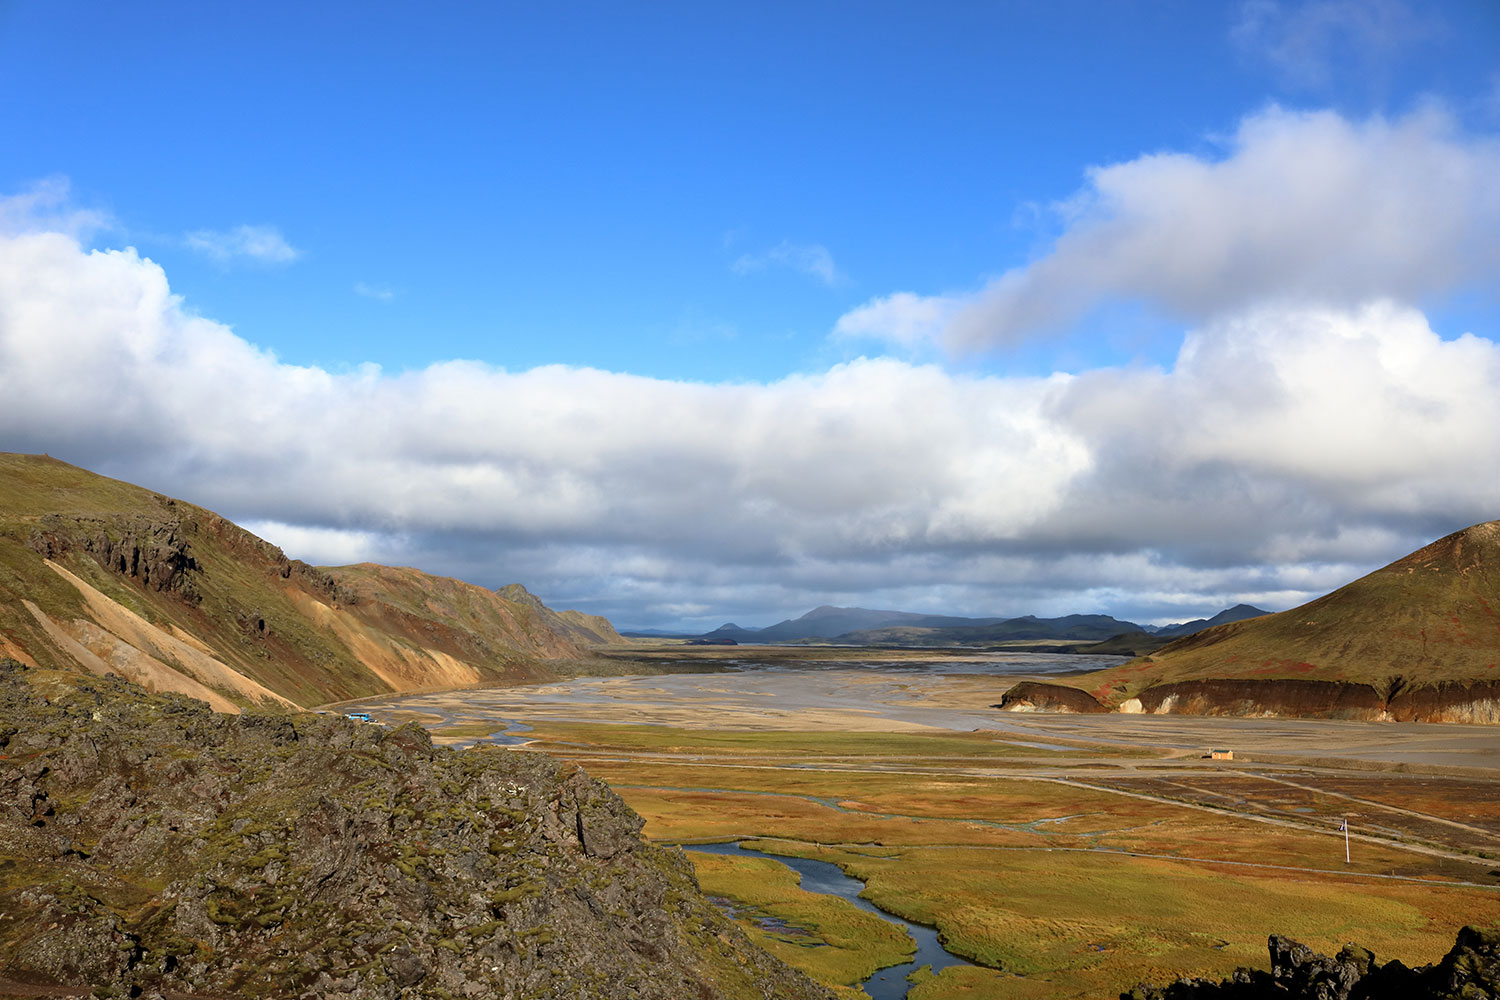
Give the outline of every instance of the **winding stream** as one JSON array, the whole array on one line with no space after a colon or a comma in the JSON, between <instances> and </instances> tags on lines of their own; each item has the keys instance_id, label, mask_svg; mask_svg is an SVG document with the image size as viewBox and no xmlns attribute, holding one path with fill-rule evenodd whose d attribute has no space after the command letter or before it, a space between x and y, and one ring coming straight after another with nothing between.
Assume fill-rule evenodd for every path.
<instances>
[{"instance_id":1,"label":"winding stream","mask_svg":"<svg viewBox=\"0 0 1500 1000\"><path fill-rule=\"evenodd\" d=\"M925 965L934 973L951 966L975 964L948 951L939 943L937 929L909 921L881 909L858 894L865 887L863 882L846 874L836 864L816 860L775 855L746 848L737 842L700 845L683 845L684 850L723 855L765 858L784 864L799 874L801 888L807 891L834 895L844 899L856 906L904 929L918 946L912 961L878 970L862 983L863 989L874 1000L904 1000L911 986L906 976Z\"/></svg>"}]
</instances>

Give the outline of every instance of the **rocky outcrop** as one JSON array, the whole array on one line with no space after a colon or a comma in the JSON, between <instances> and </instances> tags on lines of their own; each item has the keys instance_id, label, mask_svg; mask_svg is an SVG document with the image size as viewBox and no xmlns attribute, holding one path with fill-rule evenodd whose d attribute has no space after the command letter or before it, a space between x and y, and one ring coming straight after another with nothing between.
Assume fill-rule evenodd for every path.
<instances>
[{"instance_id":1,"label":"rocky outcrop","mask_svg":"<svg viewBox=\"0 0 1500 1000\"><path fill-rule=\"evenodd\" d=\"M1455 722L1500 724L1500 681L1479 681L1474 683L1442 682L1413 688L1403 687L1388 698L1387 711L1392 719L1400 721Z\"/></svg>"},{"instance_id":2,"label":"rocky outcrop","mask_svg":"<svg viewBox=\"0 0 1500 1000\"><path fill-rule=\"evenodd\" d=\"M1086 691L1064 685L1041 682L1024 681L1018 683L1005 692L1000 703L991 707L1014 712L1042 711L1068 713L1104 713L1110 710Z\"/></svg>"},{"instance_id":3,"label":"rocky outcrop","mask_svg":"<svg viewBox=\"0 0 1500 1000\"><path fill-rule=\"evenodd\" d=\"M1412 970L1396 959L1381 966L1370 951L1350 944L1330 959L1297 942L1274 934L1269 940L1270 971L1240 969L1228 980L1183 979L1164 987L1142 986L1121 995L1121 1000L1269 1000L1276 997L1291 1000L1492 1000L1500 996L1500 931L1465 927L1459 931L1455 945L1440 962Z\"/></svg>"},{"instance_id":4,"label":"rocky outcrop","mask_svg":"<svg viewBox=\"0 0 1500 1000\"><path fill-rule=\"evenodd\" d=\"M1125 713L1243 716L1274 716L1414 722L1454 722L1500 724L1500 681L1450 682L1410 687L1400 678L1389 679L1384 693L1367 684L1325 680L1224 678L1172 682L1153 685L1119 707Z\"/></svg>"},{"instance_id":5,"label":"rocky outcrop","mask_svg":"<svg viewBox=\"0 0 1500 1000\"><path fill-rule=\"evenodd\" d=\"M105 517L71 517L47 513L28 539L31 549L47 559L59 559L74 551L86 554L110 572L133 579L157 592L169 592L195 604L199 599L195 576L199 568L181 521L177 519L158 519L137 514L121 514Z\"/></svg>"},{"instance_id":6,"label":"rocky outcrop","mask_svg":"<svg viewBox=\"0 0 1500 1000\"><path fill-rule=\"evenodd\" d=\"M1324 680L1224 678L1180 681L1157 684L1120 703L1119 711L1126 714L1177 714L1254 717L1290 717L1410 722L1450 722L1500 724L1500 681L1455 682L1410 686L1400 677L1388 678L1383 692L1368 684ZM1006 711L1081 713L1109 712L1110 708L1082 689L1060 684L1026 681L1011 687L995 707Z\"/></svg>"},{"instance_id":7,"label":"rocky outcrop","mask_svg":"<svg viewBox=\"0 0 1500 1000\"><path fill-rule=\"evenodd\" d=\"M0 970L0 978L46 994L67 988L100 996L148 993L389 1000L401 997L827 999L826 990L757 949L700 894L690 865L680 851L648 845L639 838L641 820L601 782L540 754L435 748L421 728L386 729L331 715L219 715L182 696L149 694L115 677L87 677L0 661Z\"/></svg>"}]
</instances>

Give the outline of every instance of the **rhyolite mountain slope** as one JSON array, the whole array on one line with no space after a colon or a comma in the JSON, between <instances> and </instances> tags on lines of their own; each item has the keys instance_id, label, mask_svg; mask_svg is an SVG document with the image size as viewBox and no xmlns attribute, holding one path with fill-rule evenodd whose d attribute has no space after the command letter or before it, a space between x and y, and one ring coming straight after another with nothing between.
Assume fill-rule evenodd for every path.
<instances>
[{"instance_id":1,"label":"rhyolite mountain slope","mask_svg":"<svg viewBox=\"0 0 1500 1000\"><path fill-rule=\"evenodd\" d=\"M197 697L226 712L259 703L310 705L395 691L461 687L550 676L548 665L579 661L597 644L621 641L605 620L572 612L555 613L516 584L496 591L410 569L365 565L320 569L286 557L281 550L208 510L42 456L0 454L0 653L32 664L117 672L154 690L171 690Z\"/></svg>"},{"instance_id":2,"label":"rhyolite mountain slope","mask_svg":"<svg viewBox=\"0 0 1500 1000\"><path fill-rule=\"evenodd\" d=\"M1213 627L1175 641L1148 656L1073 681L1110 705L1145 711L1178 710L1195 697L1206 711L1223 710L1228 702L1239 702L1253 712L1259 690L1272 693L1279 684L1289 714L1339 714L1351 717L1448 718L1437 706L1453 704L1452 721L1500 721L1500 521L1490 521L1456 532L1333 592L1292 610ZM1259 704L1274 713L1274 703L1262 699Z\"/></svg>"},{"instance_id":3,"label":"rhyolite mountain slope","mask_svg":"<svg viewBox=\"0 0 1500 1000\"><path fill-rule=\"evenodd\" d=\"M325 714L250 711L228 716L177 694L154 695L117 677L34 668L0 658L0 993L25 995L170 996L344 1000L483 997L510 1000L831 1000L831 993L762 951L703 897L681 850L650 845L639 837L642 821L607 786L545 755L490 748L456 751L436 747L416 724L392 730Z\"/></svg>"}]
</instances>

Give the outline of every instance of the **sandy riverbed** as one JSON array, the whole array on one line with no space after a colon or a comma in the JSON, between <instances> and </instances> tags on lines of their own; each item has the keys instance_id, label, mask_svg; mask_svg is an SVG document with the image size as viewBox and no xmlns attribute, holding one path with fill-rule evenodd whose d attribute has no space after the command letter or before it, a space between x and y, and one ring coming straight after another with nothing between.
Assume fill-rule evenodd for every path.
<instances>
[{"instance_id":1,"label":"sandy riverbed","mask_svg":"<svg viewBox=\"0 0 1500 1000\"><path fill-rule=\"evenodd\" d=\"M586 678L541 685L364 700L358 707L387 722L415 719L430 727L493 723L498 731L508 724L552 720L655 724L686 728L873 731L989 729L1034 742L1062 739L1185 750L1222 747L1245 753L1340 758L1397 764L1500 768L1500 727L1458 725L1170 716L1099 716L1005 713L991 708L1006 688L1022 677L1054 673L1069 666L1087 669L1103 665L1039 654L1014 654L1001 661L977 661L969 657L912 664L824 663L810 667L747 668L723 673Z\"/></svg>"}]
</instances>

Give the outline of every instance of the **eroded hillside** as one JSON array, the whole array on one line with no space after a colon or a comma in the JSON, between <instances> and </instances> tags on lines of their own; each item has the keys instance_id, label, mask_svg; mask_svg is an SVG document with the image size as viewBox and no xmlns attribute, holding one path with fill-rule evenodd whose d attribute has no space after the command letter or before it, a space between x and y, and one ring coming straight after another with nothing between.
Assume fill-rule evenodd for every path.
<instances>
[{"instance_id":1,"label":"eroded hillside","mask_svg":"<svg viewBox=\"0 0 1500 1000\"><path fill-rule=\"evenodd\" d=\"M1148 656L1076 680L1103 702L1127 711L1297 715L1431 721L1500 723L1500 520L1458 531L1327 595L1292 610L1214 627L1177 640Z\"/></svg>"},{"instance_id":2,"label":"eroded hillside","mask_svg":"<svg viewBox=\"0 0 1500 1000\"><path fill-rule=\"evenodd\" d=\"M620 640L607 621L575 612L554 612L517 584L495 591L409 569L364 565L325 569L288 559L281 550L210 511L44 457L0 454L0 653L33 664L118 673L152 690L186 693L226 712L261 703L311 705L387 692L455 687L549 676L549 666L586 657L591 646Z\"/></svg>"}]
</instances>

